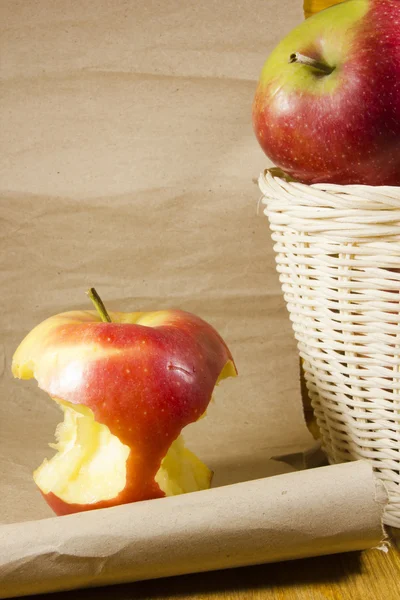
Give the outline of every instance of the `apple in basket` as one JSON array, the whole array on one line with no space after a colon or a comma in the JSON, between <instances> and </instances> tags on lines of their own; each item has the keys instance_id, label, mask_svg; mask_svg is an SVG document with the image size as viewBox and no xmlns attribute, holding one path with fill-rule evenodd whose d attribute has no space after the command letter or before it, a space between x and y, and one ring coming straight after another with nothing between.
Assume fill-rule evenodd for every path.
<instances>
[{"instance_id":1,"label":"apple in basket","mask_svg":"<svg viewBox=\"0 0 400 600\"><path fill-rule=\"evenodd\" d=\"M182 428L204 416L216 385L223 379L237 374L232 356L223 340L213 327L195 315L179 310L165 310L152 312L108 313L94 289L88 292L98 310L66 312L49 318L34 328L19 345L13 357L12 370L14 376L23 379L36 378L38 385L58 403L64 414L64 421L56 429L55 457L43 462L34 474L34 479L48 503L58 515L205 489L210 486L212 474L205 464L185 447L181 433Z\"/></svg>"},{"instance_id":2,"label":"apple in basket","mask_svg":"<svg viewBox=\"0 0 400 600\"><path fill-rule=\"evenodd\" d=\"M308 184L320 182L341 184L400 185L400 0L350 0L320 11L304 21L279 43L269 56L263 68L253 101L253 123L256 136L265 153L275 165L295 179Z\"/></svg>"}]
</instances>

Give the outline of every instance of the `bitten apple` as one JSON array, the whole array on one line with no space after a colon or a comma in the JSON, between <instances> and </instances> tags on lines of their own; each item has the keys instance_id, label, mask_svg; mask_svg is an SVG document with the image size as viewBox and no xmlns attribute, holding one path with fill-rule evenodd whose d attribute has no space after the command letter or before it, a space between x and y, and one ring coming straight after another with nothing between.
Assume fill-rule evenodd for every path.
<instances>
[{"instance_id":1,"label":"bitten apple","mask_svg":"<svg viewBox=\"0 0 400 600\"><path fill-rule=\"evenodd\" d=\"M180 430L204 415L216 385L220 380L237 374L233 358L225 343L213 327L195 315L179 310L163 310L145 313L103 312L112 322L104 322L96 311L77 311L63 313L49 318L34 328L22 342L14 354L12 368L14 376L23 379L35 377L40 388L48 393L60 406L64 413L64 421L56 430L55 456L41 465L34 473L34 479L48 503L58 515L199 490L209 487L212 473L184 444Z\"/></svg>"},{"instance_id":2,"label":"bitten apple","mask_svg":"<svg viewBox=\"0 0 400 600\"><path fill-rule=\"evenodd\" d=\"M253 121L255 133L264 152L276 166L298 181L309 184L321 182L341 184L400 185L400 0L349 0L321 11L304 21L279 43L267 60L262 71L253 104Z\"/></svg>"}]
</instances>

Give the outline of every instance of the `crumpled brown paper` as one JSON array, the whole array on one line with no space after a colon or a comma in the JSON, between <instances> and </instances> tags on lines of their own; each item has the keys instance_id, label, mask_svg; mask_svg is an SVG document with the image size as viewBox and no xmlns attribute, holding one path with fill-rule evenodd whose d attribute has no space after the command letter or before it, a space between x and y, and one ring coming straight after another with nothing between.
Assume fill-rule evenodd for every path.
<instances>
[{"instance_id":1,"label":"crumpled brown paper","mask_svg":"<svg viewBox=\"0 0 400 600\"><path fill-rule=\"evenodd\" d=\"M381 503L385 498L380 482L376 482L368 463L355 463L318 469L318 477L310 470L227 486L201 492L64 517L6 526L0 529L1 552L9 558L4 569L5 576L0 597L126 582L235 566L305 557L316 553L323 554L347 550L358 550L376 544L383 534L380 525ZM369 496L376 483L376 502ZM28 553L27 540L37 540ZM345 514L358 506L351 519ZM356 479L354 485L348 486L352 478Z\"/></svg>"},{"instance_id":2,"label":"crumpled brown paper","mask_svg":"<svg viewBox=\"0 0 400 600\"><path fill-rule=\"evenodd\" d=\"M293 473L297 463L291 459L313 452L314 442L305 427L301 403L297 352L274 265L273 250L265 217L257 217L258 190L254 180L267 163L251 131L251 104L259 72L270 49L303 17L301 4L256 0L249 5L207 0L201 2L93 2L39 0L34 3L15 2L2 6L0 23L2 95L1 99L0 208L1 313L0 496L0 593L11 595L245 564L378 545L382 534L374 478L364 463ZM206 419L188 428L186 442L215 472L213 491L70 517L54 518L32 483L31 473L47 455L60 415L56 406L33 382L13 381L10 370L13 351L28 331L44 318L62 311L89 307L84 291L94 284L110 310L150 310L175 306L196 313L214 325L229 344L239 370L239 378L222 383ZM181 543L192 536L197 542L183 557ZM291 454L286 463L271 458ZM147 527L136 525L145 517Z\"/></svg>"}]
</instances>

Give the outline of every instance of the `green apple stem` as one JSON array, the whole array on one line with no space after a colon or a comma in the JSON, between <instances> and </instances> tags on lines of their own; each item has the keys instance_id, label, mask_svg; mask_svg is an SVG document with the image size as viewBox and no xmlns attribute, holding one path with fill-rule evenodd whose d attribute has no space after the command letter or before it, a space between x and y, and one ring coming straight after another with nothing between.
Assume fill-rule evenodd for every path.
<instances>
[{"instance_id":1,"label":"green apple stem","mask_svg":"<svg viewBox=\"0 0 400 600\"><path fill-rule=\"evenodd\" d=\"M92 286L86 293L89 297L93 303L103 322L112 322L110 317L101 299L96 290Z\"/></svg>"},{"instance_id":2,"label":"green apple stem","mask_svg":"<svg viewBox=\"0 0 400 600\"><path fill-rule=\"evenodd\" d=\"M295 63L307 65L326 74L331 74L335 67L332 67L323 62L317 61L317 60L296 52L291 54L289 59L289 63Z\"/></svg>"}]
</instances>

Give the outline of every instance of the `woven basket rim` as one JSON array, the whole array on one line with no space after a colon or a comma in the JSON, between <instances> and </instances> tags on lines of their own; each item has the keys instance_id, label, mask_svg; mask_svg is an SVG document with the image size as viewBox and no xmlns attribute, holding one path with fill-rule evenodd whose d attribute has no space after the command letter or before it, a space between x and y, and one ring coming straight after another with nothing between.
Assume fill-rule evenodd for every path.
<instances>
[{"instance_id":1,"label":"woven basket rim","mask_svg":"<svg viewBox=\"0 0 400 600\"><path fill-rule=\"evenodd\" d=\"M316 184L308 185L291 180L275 169L267 169L260 174L258 182L261 193L260 203L265 207L263 212L275 227L289 227L292 231L308 234L320 234L343 243L364 240L376 243L380 238L400 240L400 187L355 185Z\"/></svg>"},{"instance_id":2,"label":"woven basket rim","mask_svg":"<svg viewBox=\"0 0 400 600\"><path fill-rule=\"evenodd\" d=\"M325 206L330 209L339 206L346 206L351 209L362 208L373 211L385 209L390 210L400 209L400 186L375 186L356 184L343 185L328 183L305 184L292 179L279 169L275 168L269 168L262 171L258 179L258 183L262 193L267 192L273 196L275 192L285 193L289 196L294 196L299 204L303 202L305 206ZM315 202L313 198L318 199L319 203Z\"/></svg>"}]
</instances>

